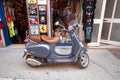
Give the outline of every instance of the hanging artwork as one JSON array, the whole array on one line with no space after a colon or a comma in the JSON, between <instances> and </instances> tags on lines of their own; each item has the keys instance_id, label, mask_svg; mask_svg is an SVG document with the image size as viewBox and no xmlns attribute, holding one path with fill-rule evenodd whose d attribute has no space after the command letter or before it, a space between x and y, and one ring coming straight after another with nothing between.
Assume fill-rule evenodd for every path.
<instances>
[{"instance_id":1,"label":"hanging artwork","mask_svg":"<svg viewBox=\"0 0 120 80\"><path fill-rule=\"evenodd\" d=\"M46 24L47 23L47 19L46 15L41 15L39 16L40 24Z\"/></svg>"},{"instance_id":2,"label":"hanging artwork","mask_svg":"<svg viewBox=\"0 0 120 80\"><path fill-rule=\"evenodd\" d=\"M37 5L35 4L28 4L28 9L30 17L31 16L37 16Z\"/></svg>"},{"instance_id":3,"label":"hanging artwork","mask_svg":"<svg viewBox=\"0 0 120 80\"><path fill-rule=\"evenodd\" d=\"M47 10L46 5L43 5L39 6L39 11L46 11Z\"/></svg>"},{"instance_id":4,"label":"hanging artwork","mask_svg":"<svg viewBox=\"0 0 120 80\"><path fill-rule=\"evenodd\" d=\"M45 0L38 0L38 5L47 5L47 1Z\"/></svg>"},{"instance_id":5,"label":"hanging artwork","mask_svg":"<svg viewBox=\"0 0 120 80\"><path fill-rule=\"evenodd\" d=\"M36 3L36 0L28 0L28 3Z\"/></svg>"},{"instance_id":6,"label":"hanging artwork","mask_svg":"<svg viewBox=\"0 0 120 80\"><path fill-rule=\"evenodd\" d=\"M29 18L30 22L30 24L38 24L38 18L36 17L31 17L33 18Z\"/></svg>"},{"instance_id":7,"label":"hanging artwork","mask_svg":"<svg viewBox=\"0 0 120 80\"><path fill-rule=\"evenodd\" d=\"M40 25L40 32L43 33L47 33L47 25Z\"/></svg>"},{"instance_id":8,"label":"hanging artwork","mask_svg":"<svg viewBox=\"0 0 120 80\"><path fill-rule=\"evenodd\" d=\"M96 7L96 0L84 0L83 3L83 15L84 13L83 18L83 27L85 35L85 41L86 43L90 43L91 41L92 32L93 26L94 12L94 11Z\"/></svg>"},{"instance_id":9,"label":"hanging artwork","mask_svg":"<svg viewBox=\"0 0 120 80\"><path fill-rule=\"evenodd\" d=\"M39 34L38 29L38 25L30 25L30 30L31 28L30 32L31 30L31 35L38 35Z\"/></svg>"},{"instance_id":10,"label":"hanging artwork","mask_svg":"<svg viewBox=\"0 0 120 80\"><path fill-rule=\"evenodd\" d=\"M42 24L47 24L47 9L46 5L39 5L39 23Z\"/></svg>"}]
</instances>

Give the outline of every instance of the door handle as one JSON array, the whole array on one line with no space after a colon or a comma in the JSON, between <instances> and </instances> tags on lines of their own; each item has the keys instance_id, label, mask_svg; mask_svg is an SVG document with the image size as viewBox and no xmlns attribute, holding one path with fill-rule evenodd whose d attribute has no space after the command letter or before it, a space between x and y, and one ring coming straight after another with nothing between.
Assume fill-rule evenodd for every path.
<instances>
[{"instance_id":1,"label":"door handle","mask_svg":"<svg viewBox=\"0 0 120 80\"><path fill-rule=\"evenodd\" d=\"M103 21L105 21L105 22L109 20L104 19Z\"/></svg>"}]
</instances>

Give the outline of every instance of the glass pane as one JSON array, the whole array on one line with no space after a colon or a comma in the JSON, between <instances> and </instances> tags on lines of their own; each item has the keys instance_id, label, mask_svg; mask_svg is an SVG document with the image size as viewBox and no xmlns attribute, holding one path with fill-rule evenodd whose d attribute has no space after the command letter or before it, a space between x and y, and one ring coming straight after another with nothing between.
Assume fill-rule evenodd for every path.
<instances>
[{"instance_id":1,"label":"glass pane","mask_svg":"<svg viewBox=\"0 0 120 80\"><path fill-rule=\"evenodd\" d=\"M102 5L103 0L97 0L95 12L95 18L98 19L99 19L101 15Z\"/></svg>"},{"instance_id":2,"label":"glass pane","mask_svg":"<svg viewBox=\"0 0 120 80\"><path fill-rule=\"evenodd\" d=\"M101 38L107 40L108 38L109 31L110 25L110 23L104 23L103 25Z\"/></svg>"},{"instance_id":3,"label":"glass pane","mask_svg":"<svg viewBox=\"0 0 120 80\"><path fill-rule=\"evenodd\" d=\"M92 39L91 41L93 42L97 42L99 29L99 24L94 24L93 26Z\"/></svg>"},{"instance_id":4,"label":"glass pane","mask_svg":"<svg viewBox=\"0 0 120 80\"><path fill-rule=\"evenodd\" d=\"M111 34L110 40L116 41L120 41L120 23L114 23L113 26Z\"/></svg>"},{"instance_id":5,"label":"glass pane","mask_svg":"<svg viewBox=\"0 0 120 80\"><path fill-rule=\"evenodd\" d=\"M120 0L116 0L118 1L117 4L115 15L115 18L120 18Z\"/></svg>"},{"instance_id":6,"label":"glass pane","mask_svg":"<svg viewBox=\"0 0 120 80\"><path fill-rule=\"evenodd\" d=\"M116 1L112 0L107 0L105 12L105 18L111 18L112 16L113 9L114 3Z\"/></svg>"}]
</instances>

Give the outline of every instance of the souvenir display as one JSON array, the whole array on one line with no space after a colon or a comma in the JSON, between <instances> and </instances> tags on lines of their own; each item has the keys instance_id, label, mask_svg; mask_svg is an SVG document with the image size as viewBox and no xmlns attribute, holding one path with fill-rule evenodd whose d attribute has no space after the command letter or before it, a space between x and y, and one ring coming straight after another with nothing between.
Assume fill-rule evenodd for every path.
<instances>
[{"instance_id":1,"label":"souvenir display","mask_svg":"<svg viewBox=\"0 0 120 80\"><path fill-rule=\"evenodd\" d=\"M28 9L30 17L31 16L37 16L37 8L36 4L28 4Z\"/></svg>"},{"instance_id":2,"label":"souvenir display","mask_svg":"<svg viewBox=\"0 0 120 80\"><path fill-rule=\"evenodd\" d=\"M38 0L38 5L47 5L47 0Z\"/></svg>"},{"instance_id":3,"label":"souvenir display","mask_svg":"<svg viewBox=\"0 0 120 80\"><path fill-rule=\"evenodd\" d=\"M48 29L47 31L48 26L46 25L48 25L47 21L48 19L47 18L48 12L47 14L47 9L46 0L38 0L38 4L39 16L39 24L40 34L44 35L48 35Z\"/></svg>"},{"instance_id":4,"label":"souvenir display","mask_svg":"<svg viewBox=\"0 0 120 80\"><path fill-rule=\"evenodd\" d=\"M39 8L39 23L42 24L47 24L47 10L46 12L47 9L45 5L40 5Z\"/></svg>"},{"instance_id":5,"label":"souvenir display","mask_svg":"<svg viewBox=\"0 0 120 80\"><path fill-rule=\"evenodd\" d=\"M48 35L48 33L47 26L48 28L47 17L48 13L47 12L47 0L26 0L27 6L28 17L29 27L30 36L38 36L40 37L40 34L44 33ZM33 40L32 38L35 38L33 37L30 38ZM35 37L37 38L39 37Z\"/></svg>"},{"instance_id":6,"label":"souvenir display","mask_svg":"<svg viewBox=\"0 0 120 80\"><path fill-rule=\"evenodd\" d=\"M35 0L29 0L27 1L28 15L29 24L30 34L32 36L38 36L39 35L38 24L37 10L37 1Z\"/></svg>"},{"instance_id":7,"label":"souvenir display","mask_svg":"<svg viewBox=\"0 0 120 80\"><path fill-rule=\"evenodd\" d=\"M38 18L29 18L30 20L30 24L38 24Z\"/></svg>"},{"instance_id":8,"label":"souvenir display","mask_svg":"<svg viewBox=\"0 0 120 80\"><path fill-rule=\"evenodd\" d=\"M45 25L40 25L40 32L42 33L46 33L47 31L47 26Z\"/></svg>"},{"instance_id":9,"label":"souvenir display","mask_svg":"<svg viewBox=\"0 0 120 80\"><path fill-rule=\"evenodd\" d=\"M91 38L93 26L93 25L94 11L96 7L96 0L83 0L83 15L84 13L83 18L83 27L85 34L85 42L87 43L91 42Z\"/></svg>"},{"instance_id":10,"label":"souvenir display","mask_svg":"<svg viewBox=\"0 0 120 80\"><path fill-rule=\"evenodd\" d=\"M7 25L8 25L9 32L10 38L14 37L15 35L14 25L13 21L9 21Z\"/></svg>"},{"instance_id":11,"label":"souvenir display","mask_svg":"<svg viewBox=\"0 0 120 80\"><path fill-rule=\"evenodd\" d=\"M41 5L40 7L39 5L39 11L46 11L47 9L45 5Z\"/></svg>"},{"instance_id":12,"label":"souvenir display","mask_svg":"<svg viewBox=\"0 0 120 80\"><path fill-rule=\"evenodd\" d=\"M28 0L28 3L37 3L36 0Z\"/></svg>"},{"instance_id":13,"label":"souvenir display","mask_svg":"<svg viewBox=\"0 0 120 80\"><path fill-rule=\"evenodd\" d=\"M38 35L39 34L38 29L38 25L30 25L30 30L31 28L30 32L31 30L31 35Z\"/></svg>"}]
</instances>

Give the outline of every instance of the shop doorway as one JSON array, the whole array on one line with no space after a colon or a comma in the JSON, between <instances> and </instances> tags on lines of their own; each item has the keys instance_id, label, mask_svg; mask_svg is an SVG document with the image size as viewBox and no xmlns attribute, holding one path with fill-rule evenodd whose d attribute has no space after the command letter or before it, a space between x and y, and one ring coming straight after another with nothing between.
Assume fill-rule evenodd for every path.
<instances>
[{"instance_id":1,"label":"shop doorway","mask_svg":"<svg viewBox=\"0 0 120 80\"><path fill-rule=\"evenodd\" d=\"M59 30L59 27L54 25L57 20L58 22L59 20L60 24L64 25L67 30L68 28L68 26L71 21L75 20L79 23L81 22L80 20L81 16L80 14L81 10L81 6L80 1L82 0L50 0L51 2L51 14L52 18L51 16L52 23L51 21L52 25L52 30L53 28L52 32L52 36L54 36L59 37L60 35L61 40L61 44L66 45L68 44L69 46L71 41L69 34L68 34L65 32L59 32L60 28ZM78 30L79 32L79 29Z\"/></svg>"},{"instance_id":2,"label":"shop doorway","mask_svg":"<svg viewBox=\"0 0 120 80\"><path fill-rule=\"evenodd\" d=\"M8 29L7 35L8 34L9 35L9 39L12 44L23 44L24 42L26 31L27 29L28 31L28 26L27 13L26 4L26 0L3 0L4 11L5 13L6 21ZM11 32L10 29L13 29ZM9 25L11 26L8 26Z\"/></svg>"}]
</instances>

